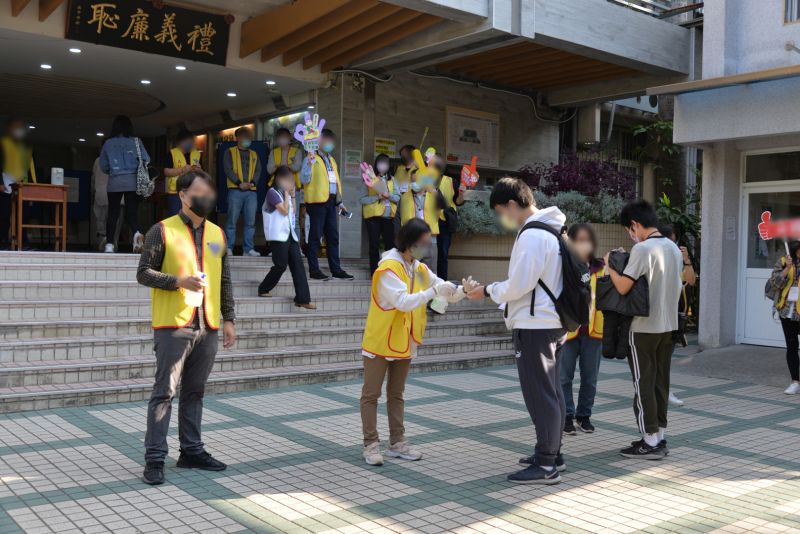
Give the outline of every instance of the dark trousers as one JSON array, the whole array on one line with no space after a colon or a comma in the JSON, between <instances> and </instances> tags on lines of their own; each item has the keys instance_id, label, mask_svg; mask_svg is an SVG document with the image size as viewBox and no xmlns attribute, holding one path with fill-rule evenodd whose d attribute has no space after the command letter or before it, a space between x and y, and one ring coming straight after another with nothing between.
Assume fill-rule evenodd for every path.
<instances>
[{"instance_id":1,"label":"dark trousers","mask_svg":"<svg viewBox=\"0 0 800 534\"><path fill-rule=\"evenodd\" d=\"M789 319L781 318L781 324L785 338L786 346L786 358L792 381L800 381L800 357L797 352L800 347L798 339L800 332L800 321L794 321Z\"/></svg>"},{"instance_id":2,"label":"dark trousers","mask_svg":"<svg viewBox=\"0 0 800 534\"><path fill-rule=\"evenodd\" d=\"M342 272L339 259L338 209L335 202L335 198L332 194L329 199L323 203L305 204L310 220L310 226L307 258L310 272L320 272L318 257L321 237L325 237L328 264L332 274Z\"/></svg>"},{"instance_id":3,"label":"dark trousers","mask_svg":"<svg viewBox=\"0 0 800 534\"><path fill-rule=\"evenodd\" d=\"M290 236L288 240L283 242L277 241L269 241L272 256L273 266L258 287L258 293L268 293L277 285L288 266L292 276L295 293L294 303L307 305L310 301L310 292L300 249L298 242Z\"/></svg>"},{"instance_id":4,"label":"dark trousers","mask_svg":"<svg viewBox=\"0 0 800 534\"><path fill-rule=\"evenodd\" d=\"M661 428L667 428L667 418L671 360L674 344L672 332L656 333L640 333L630 332L630 355L628 359L634 383L634 400L633 405L638 427L641 433L654 434Z\"/></svg>"},{"instance_id":5,"label":"dark trousers","mask_svg":"<svg viewBox=\"0 0 800 534\"><path fill-rule=\"evenodd\" d=\"M108 192L108 215L106 223L106 233L107 239L114 236L117 223L121 210L121 202L124 196L125 204L125 220L130 230L132 235L139 231L138 220L138 215L139 197L134 190L124 192Z\"/></svg>"},{"instance_id":6,"label":"dark trousers","mask_svg":"<svg viewBox=\"0 0 800 534\"><path fill-rule=\"evenodd\" d=\"M384 246L384 250L389 250L394 248L394 222L392 218L378 217L371 217L364 220L367 231L369 246L369 260L371 274L376 270L380 259L380 240L383 239Z\"/></svg>"},{"instance_id":7,"label":"dark trousers","mask_svg":"<svg viewBox=\"0 0 800 534\"><path fill-rule=\"evenodd\" d=\"M154 347L156 358L156 368L155 381L148 407L147 430L145 437L145 461L164 461L168 451L167 439L173 400L180 382L178 425L180 450L189 454L198 454L204 450L204 445L201 439L201 425L204 393L207 380L212 369L218 347L218 331L192 328L154 330Z\"/></svg>"},{"instance_id":8,"label":"dark trousers","mask_svg":"<svg viewBox=\"0 0 800 534\"><path fill-rule=\"evenodd\" d=\"M440 232L437 238L437 276L444 280L448 280L448 259L449 251L452 241L452 232L445 221L439 220L439 228Z\"/></svg>"},{"instance_id":9,"label":"dark trousers","mask_svg":"<svg viewBox=\"0 0 800 534\"><path fill-rule=\"evenodd\" d=\"M535 457L538 464L544 466L553 466L561 447L562 431L566 414L565 401L560 381L560 356L565 334L564 329L515 329L512 333L518 373L524 401L534 425L536 434Z\"/></svg>"},{"instance_id":10,"label":"dark trousers","mask_svg":"<svg viewBox=\"0 0 800 534\"><path fill-rule=\"evenodd\" d=\"M6 245L10 244L10 229L11 225L10 221L11 217L11 195L6 193L0 192L0 245Z\"/></svg>"}]
</instances>

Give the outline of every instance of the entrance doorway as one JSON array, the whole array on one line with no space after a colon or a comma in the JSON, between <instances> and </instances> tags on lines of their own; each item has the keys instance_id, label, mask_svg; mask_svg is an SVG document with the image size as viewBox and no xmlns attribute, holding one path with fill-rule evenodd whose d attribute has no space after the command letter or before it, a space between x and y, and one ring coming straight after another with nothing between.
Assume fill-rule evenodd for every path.
<instances>
[{"instance_id":1,"label":"entrance doorway","mask_svg":"<svg viewBox=\"0 0 800 534\"><path fill-rule=\"evenodd\" d=\"M745 154L743 165L741 232L739 294L737 316L737 343L773 346L785 346L779 319L772 316L772 302L764 297L764 287L778 258L786 253L783 239L765 241L760 238L758 228L763 211L770 211L774 220L800 217L800 152L796 151L773 152Z\"/></svg>"}]
</instances>

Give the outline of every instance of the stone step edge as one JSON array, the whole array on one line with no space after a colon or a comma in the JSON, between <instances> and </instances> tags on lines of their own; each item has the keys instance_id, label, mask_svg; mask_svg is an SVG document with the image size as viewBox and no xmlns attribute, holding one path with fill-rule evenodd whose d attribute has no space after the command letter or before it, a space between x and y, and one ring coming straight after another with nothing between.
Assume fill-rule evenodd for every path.
<instances>
[{"instance_id":1,"label":"stone step edge","mask_svg":"<svg viewBox=\"0 0 800 534\"><path fill-rule=\"evenodd\" d=\"M263 378L310 375L357 370L362 368L361 361L356 361L314 366L293 366L269 368L256 372L250 370L221 372L212 374L208 381L209 385L233 381L253 380ZM41 386L41 390L34 392L26 392L4 393L0 388L0 404L9 401L30 398L36 398L56 396L70 396L96 392L107 392L140 389L151 389L153 383L152 378L128 380L126 384L103 386L94 385L81 387L81 383L75 384L69 388L61 388L54 386ZM414 358L411 362L412 366L417 368L451 362L484 360L507 359L509 364L513 359L513 353L509 350L499 350L479 353L462 353L439 355Z\"/></svg>"}]
</instances>

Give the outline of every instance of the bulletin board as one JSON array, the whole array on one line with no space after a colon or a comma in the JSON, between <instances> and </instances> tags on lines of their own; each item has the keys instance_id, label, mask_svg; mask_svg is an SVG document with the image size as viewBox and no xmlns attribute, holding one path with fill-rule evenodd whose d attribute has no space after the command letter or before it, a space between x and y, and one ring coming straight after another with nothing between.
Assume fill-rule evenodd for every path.
<instances>
[{"instance_id":1,"label":"bulletin board","mask_svg":"<svg viewBox=\"0 0 800 534\"><path fill-rule=\"evenodd\" d=\"M450 106L446 106L445 135L445 151L448 164L469 164L473 156L477 156L480 167L500 168L499 153L500 144L499 139L500 118L498 114Z\"/></svg>"}]
</instances>

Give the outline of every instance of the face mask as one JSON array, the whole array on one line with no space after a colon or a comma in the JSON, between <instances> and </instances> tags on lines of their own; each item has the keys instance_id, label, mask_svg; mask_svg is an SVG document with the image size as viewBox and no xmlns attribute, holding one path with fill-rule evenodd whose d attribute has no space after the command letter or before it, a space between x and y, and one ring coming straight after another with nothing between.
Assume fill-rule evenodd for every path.
<instances>
[{"instance_id":1,"label":"face mask","mask_svg":"<svg viewBox=\"0 0 800 534\"><path fill-rule=\"evenodd\" d=\"M582 259L588 260L592 254L592 244L587 241L573 243L573 249L576 254Z\"/></svg>"},{"instance_id":2,"label":"face mask","mask_svg":"<svg viewBox=\"0 0 800 534\"><path fill-rule=\"evenodd\" d=\"M290 142L289 138L283 137L282 137L278 139L278 145L282 147L284 147L288 146Z\"/></svg>"},{"instance_id":3,"label":"face mask","mask_svg":"<svg viewBox=\"0 0 800 534\"><path fill-rule=\"evenodd\" d=\"M640 241L637 235L631 230L628 231L628 232L631 239L633 243L639 243Z\"/></svg>"},{"instance_id":4,"label":"face mask","mask_svg":"<svg viewBox=\"0 0 800 534\"><path fill-rule=\"evenodd\" d=\"M190 210L199 217L205 218L212 213L216 203L216 199L214 197L198 196L190 197Z\"/></svg>"},{"instance_id":5,"label":"face mask","mask_svg":"<svg viewBox=\"0 0 800 534\"><path fill-rule=\"evenodd\" d=\"M322 148L325 153L332 153L335 147L334 143L329 142L322 145Z\"/></svg>"},{"instance_id":6,"label":"face mask","mask_svg":"<svg viewBox=\"0 0 800 534\"><path fill-rule=\"evenodd\" d=\"M428 247L421 245L415 245L410 248L410 253L413 258L420 261L424 258L427 251Z\"/></svg>"},{"instance_id":7,"label":"face mask","mask_svg":"<svg viewBox=\"0 0 800 534\"><path fill-rule=\"evenodd\" d=\"M25 128L17 128L13 130L12 130L11 134L13 138L19 141L23 140L26 134L27 133Z\"/></svg>"},{"instance_id":8,"label":"face mask","mask_svg":"<svg viewBox=\"0 0 800 534\"><path fill-rule=\"evenodd\" d=\"M252 141L249 139L244 139L240 142L240 146L243 148L249 148L251 145Z\"/></svg>"},{"instance_id":9,"label":"face mask","mask_svg":"<svg viewBox=\"0 0 800 534\"><path fill-rule=\"evenodd\" d=\"M504 214L500 216L499 221L502 227L507 230L511 230L515 231L519 229L519 225L512 219L508 216Z\"/></svg>"},{"instance_id":10,"label":"face mask","mask_svg":"<svg viewBox=\"0 0 800 534\"><path fill-rule=\"evenodd\" d=\"M422 188L422 186L417 182L412 182L410 185L413 192L419 192Z\"/></svg>"}]
</instances>

